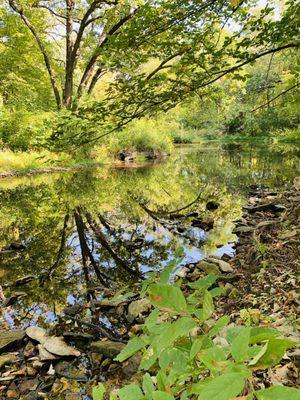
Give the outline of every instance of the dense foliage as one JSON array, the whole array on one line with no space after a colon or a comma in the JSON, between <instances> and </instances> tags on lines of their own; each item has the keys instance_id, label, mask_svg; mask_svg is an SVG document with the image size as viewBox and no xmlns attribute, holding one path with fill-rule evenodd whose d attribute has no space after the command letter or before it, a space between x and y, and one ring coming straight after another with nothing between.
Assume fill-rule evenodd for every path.
<instances>
[{"instance_id":1,"label":"dense foliage","mask_svg":"<svg viewBox=\"0 0 300 400\"><path fill-rule=\"evenodd\" d=\"M212 288L218 278L213 274L189 284L190 292L188 296L181 291L180 284L172 285L170 279L177 267L175 262L170 264L161 274L158 280L144 282L144 291L155 308L147 318L143 326L143 334L130 340L115 360L122 362L142 350L140 370L144 372L141 384L130 384L111 394L109 399L132 400L172 400L177 399L186 400L190 399L207 400L229 400L234 398L266 400L271 399L286 400L299 398L299 390L287 387L274 387L258 390L251 383L251 377L254 371L275 366L285 354L286 349L295 345L295 342L280 337L280 332L270 327L228 326L230 319L226 314L218 319L214 319L214 298L222 293L223 289L217 286ZM102 400L106 389L102 383L94 391L94 400Z\"/></svg>"},{"instance_id":2,"label":"dense foliage","mask_svg":"<svg viewBox=\"0 0 300 400\"><path fill-rule=\"evenodd\" d=\"M296 121L298 77L297 50L299 46L299 9L295 1L272 2L242 1L145 1L89 1L77 0L55 1L1 0L0 5L1 21L0 30L0 77L3 120L9 117L10 112L34 113L31 118L38 126L28 129L28 118L21 115L17 120L25 124L24 132L18 134L17 122L8 122L1 130L2 141L16 150L48 145L60 150L62 146L75 147L97 142L105 135L122 129L133 120L167 111L192 97L197 115L210 114L209 120L218 119L228 132L245 129L252 133L270 128L294 127ZM286 109L274 113L272 106L283 99L293 107L287 117ZM39 113L52 111L56 108L62 111L52 116L52 124ZM258 127L256 114L267 108ZM197 116L190 124L198 128ZM253 111L248 116L239 114L245 111Z\"/></svg>"}]
</instances>

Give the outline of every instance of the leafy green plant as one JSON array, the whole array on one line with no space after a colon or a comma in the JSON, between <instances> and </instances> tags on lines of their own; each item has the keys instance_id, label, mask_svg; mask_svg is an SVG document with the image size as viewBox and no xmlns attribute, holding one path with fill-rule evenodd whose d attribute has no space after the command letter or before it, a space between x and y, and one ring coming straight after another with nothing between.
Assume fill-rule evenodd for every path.
<instances>
[{"instance_id":1,"label":"leafy green plant","mask_svg":"<svg viewBox=\"0 0 300 400\"><path fill-rule=\"evenodd\" d=\"M206 400L229 400L247 394L243 398L260 400L277 399L283 400L300 399L300 391L292 388L276 387L256 391L251 384L252 371L273 367L282 359L287 349L294 346L296 342L280 337L280 332L270 327L233 326L229 324L230 318L226 315L216 320L212 319L214 312L214 298L222 293L219 287L214 287L217 277L213 274L189 284L189 292L184 294L179 285L172 285L170 281L174 267L172 264L156 283L150 282L146 289L146 293L154 308L145 321L142 335L131 339L115 360L122 362L138 352L143 353L139 369L143 374L140 384L127 385L111 395L110 399L129 400L187 400L191 399ZM104 395L104 387L101 383L94 395L94 400L102 400Z\"/></svg>"}]
</instances>

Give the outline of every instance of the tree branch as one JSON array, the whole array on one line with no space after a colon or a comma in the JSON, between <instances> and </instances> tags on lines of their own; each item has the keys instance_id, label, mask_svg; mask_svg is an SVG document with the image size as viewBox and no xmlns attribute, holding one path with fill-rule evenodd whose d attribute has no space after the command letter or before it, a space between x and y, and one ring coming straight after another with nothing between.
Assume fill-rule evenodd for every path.
<instances>
[{"instance_id":1,"label":"tree branch","mask_svg":"<svg viewBox=\"0 0 300 400\"><path fill-rule=\"evenodd\" d=\"M26 17L22 8L18 5L16 1L12 0L9 0L9 4L12 9L18 14L24 23L29 29L34 37L41 52L43 56L45 64L50 80L54 94L56 102L57 108L60 109L61 107L61 100L59 91L57 86L55 76L51 64L50 59L47 53L43 43L38 33L27 17Z\"/></svg>"},{"instance_id":2,"label":"tree branch","mask_svg":"<svg viewBox=\"0 0 300 400\"><path fill-rule=\"evenodd\" d=\"M270 99L265 103L251 110L251 113L263 108L266 106L267 106L278 98L290 91L300 86L300 83L298 83L294 85L283 91L274 97Z\"/></svg>"},{"instance_id":3,"label":"tree branch","mask_svg":"<svg viewBox=\"0 0 300 400\"><path fill-rule=\"evenodd\" d=\"M91 77L94 68L98 59L100 52L101 48L102 48L106 45L108 41L110 36L114 35L124 24L134 16L138 9L137 7L134 11L119 20L108 32L104 37L104 38L101 42L101 38L100 37L100 42L96 48L94 52L86 66L85 70L82 76L81 81L78 88L77 96L78 100L82 95L83 91Z\"/></svg>"}]
</instances>

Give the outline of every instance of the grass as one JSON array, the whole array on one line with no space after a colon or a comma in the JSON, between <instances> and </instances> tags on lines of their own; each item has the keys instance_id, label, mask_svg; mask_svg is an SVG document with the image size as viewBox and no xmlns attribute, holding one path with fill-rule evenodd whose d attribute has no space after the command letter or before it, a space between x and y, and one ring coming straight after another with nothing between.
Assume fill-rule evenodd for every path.
<instances>
[{"instance_id":1,"label":"grass","mask_svg":"<svg viewBox=\"0 0 300 400\"><path fill-rule=\"evenodd\" d=\"M0 173L11 173L16 172L25 173L31 170L36 170L48 168L53 167L58 167L75 166L75 160L70 156L64 153L59 154L51 153L47 151L38 152L34 151L28 152L14 152L10 150L4 150L6 149L0 151Z\"/></svg>"}]
</instances>

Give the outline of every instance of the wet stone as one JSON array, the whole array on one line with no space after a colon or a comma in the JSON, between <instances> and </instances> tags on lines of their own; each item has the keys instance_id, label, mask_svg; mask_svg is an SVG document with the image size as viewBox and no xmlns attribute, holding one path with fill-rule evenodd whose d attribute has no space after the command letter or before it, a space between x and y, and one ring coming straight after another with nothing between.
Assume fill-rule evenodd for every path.
<instances>
[{"instance_id":1,"label":"wet stone","mask_svg":"<svg viewBox=\"0 0 300 400\"><path fill-rule=\"evenodd\" d=\"M15 354L2 354L4 355L0 355L0 368L5 365L8 365L16 362L17 358Z\"/></svg>"},{"instance_id":2,"label":"wet stone","mask_svg":"<svg viewBox=\"0 0 300 400\"><path fill-rule=\"evenodd\" d=\"M17 331L12 331L4 332L0 333L0 353L12 347L17 346L22 342L25 336L25 332L21 330L15 330Z\"/></svg>"},{"instance_id":3,"label":"wet stone","mask_svg":"<svg viewBox=\"0 0 300 400\"><path fill-rule=\"evenodd\" d=\"M125 344L124 343L107 340L108 341L99 341L91 343L91 350L94 352L102 354L106 357L112 359L116 357L121 351L125 346Z\"/></svg>"},{"instance_id":4,"label":"wet stone","mask_svg":"<svg viewBox=\"0 0 300 400\"><path fill-rule=\"evenodd\" d=\"M127 318L129 322L132 322L142 314L147 312L150 311L151 307L151 304L148 299L144 298L144 299L137 300L131 303L130 304L128 308L128 316Z\"/></svg>"},{"instance_id":5,"label":"wet stone","mask_svg":"<svg viewBox=\"0 0 300 400\"><path fill-rule=\"evenodd\" d=\"M88 380L87 376L85 375L86 371L81 368L76 366L69 362L65 361L60 361L55 365L54 369L57 376L66 378L67 379L74 380L80 382L87 382Z\"/></svg>"},{"instance_id":6,"label":"wet stone","mask_svg":"<svg viewBox=\"0 0 300 400\"><path fill-rule=\"evenodd\" d=\"M214 273L216 275L220 275L220 272L219 267L215 264L210 262L202 261L198 264L198 267L202 269L206 274Z\"/></svg>"},{"instance_id":7,"label":"wet stone","mask_svg":"<svg viewBox=\"0 0 300 400\"><path fill-rule=\"evenodd\" d=\"M45 329L35 326L29 326L26 330L26 335L31 339L36 341L40 343L44 343L47 338L47 333Z\"/></svg>"}]
</instances>

